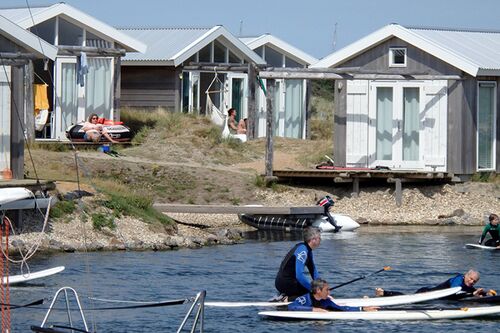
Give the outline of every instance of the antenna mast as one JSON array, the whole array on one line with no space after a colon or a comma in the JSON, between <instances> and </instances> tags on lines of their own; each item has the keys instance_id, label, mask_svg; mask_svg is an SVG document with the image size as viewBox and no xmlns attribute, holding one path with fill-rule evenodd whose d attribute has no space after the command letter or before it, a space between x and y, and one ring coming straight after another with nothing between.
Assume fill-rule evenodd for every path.
<instances>
[{"instance_id":1,"label":"antenna mast","mask_svg":"<svg viewBox=\"0 0 500 333\"><path fill-rule=\"evenodd\" d=\"M333 37L332 50L334 51L336 47L337 39L337 27L338 23L336 22L334 26L334 32Z\"/></svg>"}]
</instances>

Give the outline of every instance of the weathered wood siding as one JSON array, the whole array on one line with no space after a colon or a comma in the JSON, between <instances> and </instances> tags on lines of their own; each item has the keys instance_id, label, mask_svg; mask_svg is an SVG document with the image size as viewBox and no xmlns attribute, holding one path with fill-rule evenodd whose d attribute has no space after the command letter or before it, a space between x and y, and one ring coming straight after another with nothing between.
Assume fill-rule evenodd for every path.
<instances>
[{"instance_id":1,"label":"weathered wood siding","mask_svg":"<svg viewBox=\"0 0 500 333\"><path fill-rule=\"evenodd\" d=\"M497 117L496 138L496 172L499 173L500 171L500 78L497 78L497 109L496 107L497 114L496 112Z\"/></svg>"},{"instance_id":2,"label":"weathered wood siding","mask_svg":"<svg viewBox=\"0 0 500 333\"><path fill-rule=\"evenodd\" d=\"M121 75L121 98L120 102L121 106L150 108L163 107L173 111L177 109L176 103L179 99L178 93L180 88L176 86L180 80L176 77L177 73L175 67L157 66L122 66Z\"/></svg>"},{"instance_id":3,"label":"weathered wood siding","mask_svg":"<svg viewBox=\"0 0 500 333\"><path fill-rule=\"evenodd\" d=\"M369 50L337 66L340 67L360 67L365 71L370 71L374 73L399 74L403 75L406 74L453 75L460 75L463 73L458 69L398 38L392 38L376 46ZM392 47L405 47L407 50L407 67L389 67L389 49Z\"/></svg>"}]
</instances>

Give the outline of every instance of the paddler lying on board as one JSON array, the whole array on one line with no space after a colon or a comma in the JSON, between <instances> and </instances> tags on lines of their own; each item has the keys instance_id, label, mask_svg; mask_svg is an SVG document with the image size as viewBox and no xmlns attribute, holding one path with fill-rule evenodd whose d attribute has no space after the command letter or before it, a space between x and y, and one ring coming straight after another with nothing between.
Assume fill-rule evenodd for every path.
<instances>
[{"instance_id":1,"label":"paddler lying on board","mask_svg":"<svg viewBox=\"0 0 500 333\"><path fill-rule=\"evenodd\" d=\"M485 242L486 247L487 246L496 247L500 247L500 233L499 218L497 214L490 214L489 218L489 222L484 228L481 236L479 241L479 245L481 245L485 238L488 233L490 234L491 238Z\"/></svg>"},{"instance_id":2,"label":"paddler lying on board","mask_svg":"<svg viewBox=\"0 0 500 333\"><path fill-rule=\"evenodd\" d=\"M270 301L293 301L294 299L311 291L311 282L304 274L307 269L313 281L320 277L315 265L312 251L321 245L321 233L319 229L315 227L307 227L303 233L304 241L295 245L287 254L282 261L275 280L275 287L282 294L275 297Z\"/></svg>"},{"instance_id":3,"label":"paddler lying on board","mask_svg":"<svg viewBox=\"0 0 500 333\"><path fill-rule=\"evenodd\" d=\"M460 287L463 289L456 294L443 298L446 299L451 299L455 300L467 297L476 296L476 297L491 296L496 296L496 291L491 289L487 292L482 288L475 288L474 285L479 281L480 277L479 272L471 269L464 274L460 274L447 280L444 282L434 287L424 287L417 290L416 293L432 291L456 287ZM376 296L392 296L403 295L403 293L396 291L390 291L380 288L376 288L375 292Z\"/></svg>"},{"instance_id":4,"label":"paddler lying on board","mask_svg":"<svg viewBox=\"0 0 500 333\"><path fill-rule=\"evenodd\" d=\"M377 311L380 307L362 307L342 306L335 303L330 293L329 285L324 279L317 279L311 282L312 292L306 294L295 299L296 300L288 305L288 311L310 311L317 312L340 311Z\"/></svg>"}]
</instances>

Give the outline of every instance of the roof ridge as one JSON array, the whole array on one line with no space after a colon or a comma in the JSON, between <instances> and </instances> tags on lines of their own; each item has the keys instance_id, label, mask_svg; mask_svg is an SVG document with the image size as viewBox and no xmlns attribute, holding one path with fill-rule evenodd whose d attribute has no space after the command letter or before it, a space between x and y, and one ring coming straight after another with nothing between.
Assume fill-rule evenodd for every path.
<instances>
[{"instance_id":1,"label":"roof ridge","mask_svg":"<svg viewBox=\"0 0 500 333\"><path fill-rule=\"evenodd\" d=\"M116 29L121 30L209 30L213 28L214 27L115 27Z\"/></svg>"},{"instance_id":2,"label":"roof ridge","mask_svg":"<svg viewBox=\"0 0 500 333\"><path fill-rule=\"evenodd\" d=\"M440 31L461 32L483 33L500 33L500 30L489 29L473 28L468 28L448 27L426 26L410 26L412 25L406 26L405 24L404 28L414 30L433 30Z\"/></svg>"}]
</instances>

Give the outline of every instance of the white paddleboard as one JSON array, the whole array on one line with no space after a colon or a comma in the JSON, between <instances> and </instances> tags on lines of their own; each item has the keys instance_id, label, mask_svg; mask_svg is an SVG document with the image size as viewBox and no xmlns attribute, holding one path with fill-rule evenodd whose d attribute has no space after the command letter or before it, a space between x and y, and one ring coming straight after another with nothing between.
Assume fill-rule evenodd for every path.
<instances>
[{"instance_id":1,"label":"white paddleboard","mask_svg":"<svg viewBox=\"0 0 500 333\"><path fill-rule=\"evenodd\" d=\"M500 314L500 306L493 306L491 307L480 307L445 310L409 310L405 311L389 310L382 310L371 312L350 312L338 311L334 312L278 311L269 311L259 312L259 315L270 318L281 319L319 320L408 320L427 320L450 319L458 319L497 314Z\"/></svg>"},{"instance_id":2,"label":"white paddleboard","mask_svg":"<svg viewBox=\"0 0 500 333\"><path fill-rule=\"evenodd\" d=\"M0 209L3 204L23 199L31 198L35 195L29 190L25 188L19 187L14 187L12 188L4 188L0 189Z\"/></svg>"},{"instance_id":3,"label":"white paddleboard","mask_svg":"<svg viewBox=\"0 0 500 333\"><path fill-rule=\"evenodd\" d=\"M9 285L21 283L30 281L36 279L47 277L58 273L64 270L66 268L64 266L60 266L36 272L31 272L28 274L23 274L19 275L9 276L9 280L8 278ZM5 276L3 279L3 284L7 283L7 279Z\"/></svg>"},{"instance_id":4,"label":"white paddleboard","mask_svg":"<svg viewBox=\"0 0 500 333\"><path fill-rule=\"evenodd\" d=\"M471 249L481 249L493 251L494 250L500 250L500 248L488 246L476 244L466 244L465 247Z\"/></svg>"},{"instance_id":5,"label":"white paddleboard","mask_svg":"<svg viewBox=\"0 0 500 333\"><path fill-rule=\"evenodd\" d=\"M339 299L335 298L334 302L339 305L356 306L384 306L408 304L422 302L441 298L455 294L462 289L459 286L454 288L451 288L428 292L405 295L392 296L384 297L364 298ZM289 304L289 302L205 302L205 306L220 307L268 307L285 306Z\"/></svg>"}]
</instances>

